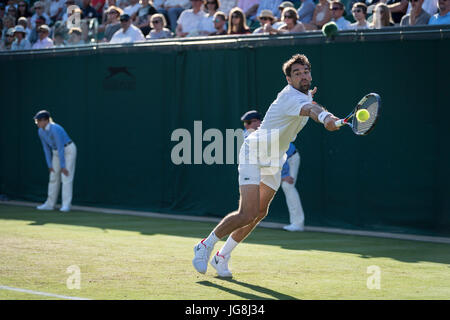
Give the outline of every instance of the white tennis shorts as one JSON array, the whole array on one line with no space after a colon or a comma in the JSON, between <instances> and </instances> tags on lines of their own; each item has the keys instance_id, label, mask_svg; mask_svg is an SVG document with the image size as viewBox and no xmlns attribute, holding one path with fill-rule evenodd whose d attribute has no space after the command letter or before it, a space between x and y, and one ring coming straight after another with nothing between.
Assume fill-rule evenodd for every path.
<instances>
[{"instance_id":1,"label":"white tennis shorts","mask_svg":"<svg viewBox=\"0 0 450 320\"><path fill-rule=\"evenodd\" d=\"M239 185L259 185L261 181L263 183L272 189L276 191L279 189L281 182L281 168L273 167L263 167L256 164L239 164L238 168L239 174Z\"/></svg>"},{"instance_id":2,"label":"white tennis shorts","mask_svg":"<svg viewBox=\"0 0 450 320\"><path fill-rule=\"evenodd\" d=\"M262 182L277 192L281 184L281 172L282 168L278 167L268 166L263 166L256 161L249 161L249 152L250 154L249 148L244 147L245 141L241 148L239 156L239 164L238 168L239 176L239 185L258 185ZM252 158L257 160L257 157Z\"/></svg>"}]
</instances>

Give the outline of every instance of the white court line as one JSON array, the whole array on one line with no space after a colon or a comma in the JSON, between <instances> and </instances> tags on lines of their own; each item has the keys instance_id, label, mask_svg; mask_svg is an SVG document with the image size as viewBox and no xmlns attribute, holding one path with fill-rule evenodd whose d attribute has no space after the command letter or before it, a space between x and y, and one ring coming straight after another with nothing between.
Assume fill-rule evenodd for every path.
<instances>
[{"instance_id":1,"label":"white court line","mask_svg":"<svg viewBox=\"0 0 450 320\"><path fill-rule=\"evenodd\" d=\"M6 286L1 286L0 284L0 290L7 290L20 292L24 293L37 295L44 296L54 297L63 299L74 300L92 300L90 299L78 297L67 296L54 294L43 292L36 291L24 289L10 287Z\"/></svg>"},{"instance_id":2,"label":"white court line","mask_svg":"<svg viewBox=\"0 0 450 320\"><path fill-rule=\"evenodd\" d=\"M372 231L346 229L323 227L305 226L305 231L314 232L322 232L326 233L350 235L363 236L382 238L405 240L426 242L450 244L450 237L425 236L419 235ZM217 223L221 221L221 218L194 216L148 212L129 210L113 209L82 206L72 206L72 210L122 215L141 216L145 217L169 219L190 221L209 222ZM29 202L25 201L17 201L11 200L9 201L0 201L0 204L20 206L35 207L40 203ZM281 229L286 224L279 223L262 221L257 227Z\"/></svg>"}]
</instances>

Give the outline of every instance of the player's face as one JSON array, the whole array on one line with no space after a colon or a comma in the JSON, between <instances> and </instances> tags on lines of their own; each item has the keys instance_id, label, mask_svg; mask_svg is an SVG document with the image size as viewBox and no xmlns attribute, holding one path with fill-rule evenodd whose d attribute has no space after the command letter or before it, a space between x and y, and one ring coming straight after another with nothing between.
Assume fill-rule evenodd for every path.
<instances>
[{"instance_id":1,"label":"player's face","mask_svg":"<svg viewBox=\"0 0 450 320\"><path fill-rule=\"evenodd\" d=\"M46 119L38 119L40 120L35 120L35 124L36 124L38 128L44 129L48 123L49 121Z\"/></svg>"},{"instance_id":2,"label":"player's face","mask_svg":"<svg viewBox=\"0 0 450 320\"><path fill-rule=\"evenodd\" d=\"M308 67L300 64L294 64L292 67L291 71L291 75L286 77L289 84L296 89L306 94L307 94L310 88L312 80L312 77L310 71Z\"/></svg>"}]
</instances>

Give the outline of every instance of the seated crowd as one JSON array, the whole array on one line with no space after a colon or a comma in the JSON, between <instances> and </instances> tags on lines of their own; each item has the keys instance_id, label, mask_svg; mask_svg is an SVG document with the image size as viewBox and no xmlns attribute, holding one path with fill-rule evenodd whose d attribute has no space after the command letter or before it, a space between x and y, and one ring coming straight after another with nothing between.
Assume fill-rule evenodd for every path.
<instances>
[{"instance_id":1,"label":"seated crowd","mask_svg":"<svg viewBox=\"0 0 450 320\"><path fill-rule=\"evenodd\" d=\"M293 2L276 0L92 0L0 0L0 23L1 39L0 50L25 50L58 47L77 46L100 42L109 43L127 43L177 37L240 35L253 34L274 34L299 33L320 30L327 22L334 21L339 30L364 29L369 28L378 29L390 26L406 26L450 24L450 0L368 0L364 2L348 0L298 0Z\"/></svg>"}]
</instances>

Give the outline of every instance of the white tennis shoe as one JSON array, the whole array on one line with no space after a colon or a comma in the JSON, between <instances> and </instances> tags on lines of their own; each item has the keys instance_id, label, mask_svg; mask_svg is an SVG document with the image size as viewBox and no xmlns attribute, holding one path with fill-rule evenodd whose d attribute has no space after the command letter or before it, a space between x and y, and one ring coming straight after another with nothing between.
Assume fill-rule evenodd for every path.
<instances>
[{"instance_id":1,"label":"white tennis shoe","mask_svg":"<svg viewBox=\"0 0 450 320\"><path fill-rule=\"evenodd\" d=\"M205 244L203 243L205 239L204 239L198 243L194 248L194 257L192 261L194 267L198 272L204 274L205 272L206 274L208 261L212 251L213 247L209 247Z\"/></svg>"},{"instance_id":2,"label":"white tennis shoe","mask_svg":"<svg viewBox=\"0 0 450 320\"><path fill-rule=\"evenodd\" d=\"M70 207L66 206L63 206L60 208L60 212L70 212Z\"/></svg>"},{"instance_id":3,"label":"white tennis shoe","mask_svg":"<svg viewBox=\"0 0 450 320\"><path fill-rule=\"evenodd\" d=\"M37 205L36 209L40 210L51 211L49 210L54 210L54 207L51 206L46 203L43 204L38 206Z\"/></svg>"},{"instance_id":4,"label":"white tennis shoe","mask_svg":"<svg viewBox=\"0 0 450 320\"><path fill-rule=\"evenodd\" d=\"M232 274L228 267L228 262L231 256L232 255L225 256L219 255L218 251L217 254L213 256L213 257L210 262L211 266L215 268L219 277L232 277Z\"/></svg>"},{"instance_id":5,"label":"white tennis shoe","mask_svg":"<svg viewBox=\"0 0 450 320\"><path fill-rule=\"evenodd\" d=\"M293 224L289 224L291 225L284 226L283 229L287 231L294 232L300 232L304 231L304 227L302 226L297 225Z\"/></svg>"}]
</instances>

